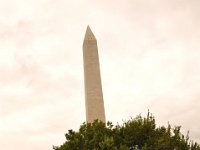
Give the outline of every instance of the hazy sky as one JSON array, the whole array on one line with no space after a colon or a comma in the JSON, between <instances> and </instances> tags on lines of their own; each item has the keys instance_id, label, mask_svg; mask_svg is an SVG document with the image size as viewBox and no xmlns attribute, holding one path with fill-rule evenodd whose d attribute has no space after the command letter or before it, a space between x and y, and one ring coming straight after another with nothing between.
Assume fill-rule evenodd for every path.
<instances>
[{"instance_id":1,"label":"hazy sky","mask_svg":"<svg viewBox=\"0 0 200 150\"><path fill-rule=\"evenodd\" d=\"M97 39L99 51L106 115L108 121L121 122L139 114L146 115L148 109L155 115L158 125L167 125L168 120L172 125L182 125L182 131L185 135L190 130L190 137L194 140L200 142L200 35L200 0L89 0L0 0L0 146L2 150L11 150L15 149L26 150L47 150L52 149L52 145L62 144L65 140L64 134L69 129L78 129L79 125L85 121L85 113L83 71L82 44L87 25L89 24Z\"/></svg>"}]
</instances>

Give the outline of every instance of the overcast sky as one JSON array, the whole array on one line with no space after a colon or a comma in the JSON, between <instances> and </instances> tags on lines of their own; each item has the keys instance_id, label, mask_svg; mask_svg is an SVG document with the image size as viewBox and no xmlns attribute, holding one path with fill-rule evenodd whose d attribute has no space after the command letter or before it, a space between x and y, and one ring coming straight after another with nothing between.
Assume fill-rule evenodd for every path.
<instances>
[{"instance_id":1,"label":"overcast sky","mask_svg":"<svg viewBox=\"0 0 200 150\"><path fill-rule=\"evenodd\" d=\"M89 24L97 39L99 52L106 118L114 123L121 122L139 114L146 115L148 110L153 113L157 121L157 125L167 125L167 121L174 125L182 125L182 131L185 135L190 130L190 137L194 140L200 142L200 35L200 0L89 0L0 0L0 146L2 150L11 150L15 149L26 150L47 150L52 149L52 145L62 144L65 140L64 134L69 129L78 129L79 125L85 121L85 114L82 45L87 25Z\"/></svg>"}]
</instances>

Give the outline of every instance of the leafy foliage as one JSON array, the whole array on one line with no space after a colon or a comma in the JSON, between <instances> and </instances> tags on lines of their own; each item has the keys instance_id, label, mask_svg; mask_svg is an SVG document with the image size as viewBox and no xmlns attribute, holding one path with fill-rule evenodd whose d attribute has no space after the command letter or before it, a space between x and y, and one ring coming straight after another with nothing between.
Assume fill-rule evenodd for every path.
<instances>
[{"instance_id":1,"label":"leafy foliage","mask_svg":"<svg viewBox=\"0 0 200 150\"><path fill-rule=\"evenodd\" d=\"M199 144L195 143L190 140L188 135L185 137L180 131L181 127L176 125L173 129L169 123L167 127L162 126L160 127L156 127L155 120L153 116L148 114L146 118L141 117L141 114L135 118L123 123L122 125L118 125L114 126L111 122L104 123L100 121L96 120L92 123L83 123L80 127L79 131L77 132L70 130L68 132L65 136L66 137L66 141L63 145L59 146L54 146L53 149L56 150L200 150Z\"/></svg>"}]
</instances>

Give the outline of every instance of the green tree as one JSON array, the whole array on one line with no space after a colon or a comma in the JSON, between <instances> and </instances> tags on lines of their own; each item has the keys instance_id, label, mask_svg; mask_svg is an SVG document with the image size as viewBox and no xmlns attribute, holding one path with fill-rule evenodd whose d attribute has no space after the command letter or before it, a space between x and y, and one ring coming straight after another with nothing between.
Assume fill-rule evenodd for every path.
<instances>
[{"instance_id":1,"label":"green tree","mask_svg":"<svg viewBox=\"0 0 200 150\"><path fill-rule=\"evenodd\" d=\"M121 125L114 126L111 122L104 123L100 121L96 120L92 123L83 123L80 127L79 131L69 130L65 135L66 141L63 145L59 146L54 146L53 149L56 150L200 150L199 144L190 140L188 134L185 136L180 132L181 128L180 126L176 126L172 128L170 124L166 127L162 126L157 128L154 117L148 113L146 118L140 115L125 122Z\"/></svg>"}]
</instances>

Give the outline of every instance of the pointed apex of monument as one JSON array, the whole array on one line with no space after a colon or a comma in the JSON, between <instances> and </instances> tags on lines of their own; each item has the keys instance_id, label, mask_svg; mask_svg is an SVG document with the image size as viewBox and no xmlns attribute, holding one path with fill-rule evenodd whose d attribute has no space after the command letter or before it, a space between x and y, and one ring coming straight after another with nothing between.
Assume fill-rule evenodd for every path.
<instances>
[{"instance_id":1,"label":"pointed apex of monument","mask_svg":"<svg viewBox=\"0 0 200 150\"><path fill-rule=\"evenodd\" d=\"M85 40L96 40L95 36L94 35L89 26L88 24L87 29L85 35L84 41Z\"/></svg>"}]
</instances>

